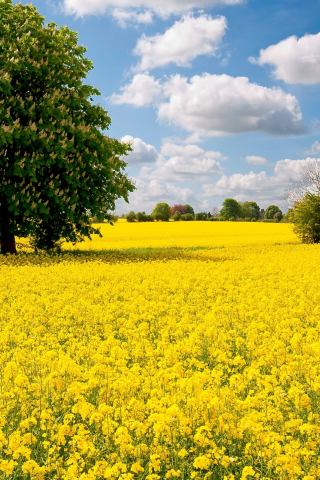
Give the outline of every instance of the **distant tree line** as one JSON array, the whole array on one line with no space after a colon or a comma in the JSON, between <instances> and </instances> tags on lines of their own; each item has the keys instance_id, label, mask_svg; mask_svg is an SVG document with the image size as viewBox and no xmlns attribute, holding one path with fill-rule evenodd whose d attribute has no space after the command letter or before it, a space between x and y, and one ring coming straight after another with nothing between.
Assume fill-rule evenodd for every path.
<instances>
[{"instance_id":1,"label":"distant tree line","mask_svg":"<svg viewBox=\"0 0 320 480\"><path fill-rule=\"evenodd\" d=\"M163 202L157 203L151 214L146 214L144 211L135 213L134 211L129 212L125 217L129 223L136 222L151 222L158 221L167 222L171 219L176 222L179 221L254 221L277 222L288 220L288 216L283 214L280 208L275 205L271 205L265 210L260 208L256 202L252 201L240 202L231 198L226 198L223 203L221 211L216 207L212 208L212 212L199 212L195 213L194 208L188 204L176 204L172 207L168 204Z\"/></svg>"}]
</instances>

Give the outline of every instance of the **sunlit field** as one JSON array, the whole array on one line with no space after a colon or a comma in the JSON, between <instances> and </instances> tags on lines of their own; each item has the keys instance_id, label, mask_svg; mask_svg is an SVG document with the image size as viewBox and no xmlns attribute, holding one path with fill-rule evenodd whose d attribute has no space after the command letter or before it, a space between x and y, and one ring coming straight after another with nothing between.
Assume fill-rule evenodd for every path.
<instances>
[{"instance_id":1,"label":"sunlit field","mask_svg":"<svg viewBox=\"0 0 320 480\"><path fill-rule=\"evenodd\" d=\"M119 220L113 227L107 224L93 225L100 228L104 238L95 237L90 241L77 245L76 248L82 250L122 249L133 248L160 247L194 247L199 246L206 247L235 245L288 243L297 242L297 238L292 231L292 227L288 224L281 224L229 222L175 222L135 223L128 224L125 220ZM69 244L64 247L70 249Z\"/></svg>"},{"instance_id":2,"label":"sunlit field","mask_svg":"<svg viewBox=\"0 0 320 480\"><path fill-rule=\"evenodd\" d=\"M165 224L134 224L118 223L113 227L102 225L104 238L79 246L87 251L67 251L59 255L22 254L17 257L0 257L0 479L120 480L207 479L222 480L283 479L314 480L320 478L320 246L298 244L289 225L216 222L180 222Z\"/></svg>"}]
</instances>

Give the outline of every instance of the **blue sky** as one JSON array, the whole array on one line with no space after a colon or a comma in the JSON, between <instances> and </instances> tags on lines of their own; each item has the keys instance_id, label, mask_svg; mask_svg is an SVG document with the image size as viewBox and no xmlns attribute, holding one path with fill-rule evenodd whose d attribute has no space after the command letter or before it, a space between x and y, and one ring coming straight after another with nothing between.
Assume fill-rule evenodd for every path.
<instances>
[{"instance_id":1,"label":"blue sky","mask_svg":"<svg viewBox=\"0 0 320 480\"><path fill-rule=\"evenodd\" d=\"M45 17L79 32L79 43L87 46L87 57L93 61L95 67L87 80L101 91L100 103L109 111L112 121L110 135L132 142L134 151L128 158L128 173L136 182L137 190L130 197L130 205L118 201L117 213L124 213L132 209L150 212L156 202L191 203L197 211L208 210L221 205L224 198L231 197L241 200L256 200L261 207L280 202L279 197L307 159L320 157L320 26L320 0L220 0L47 0L33 0L34 4Z\"/></svg>"}]
</instances>

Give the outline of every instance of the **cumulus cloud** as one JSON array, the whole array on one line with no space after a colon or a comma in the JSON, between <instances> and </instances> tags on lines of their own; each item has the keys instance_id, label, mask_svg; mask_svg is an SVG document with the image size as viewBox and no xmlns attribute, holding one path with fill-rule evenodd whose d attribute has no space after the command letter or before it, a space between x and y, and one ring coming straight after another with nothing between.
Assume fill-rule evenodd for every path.
<instances>
[{"instance_id":1,"label":"cumulus cloud","mask_svg":"<svg viewBox=\"0 0 320 480\"><path fill-rule=\"evenodd\" d=\"M142 58L134 70L139 71L143 71L150 70L157 67L163 67L171 63L174 63L179 66L190 66L190 62L200 55L216 55L219 44L227 29L227 22L225 17L221 16L213 19L212 16L203 14L198 17L195 17L189 14L184 16L164 33L149 37L144 35L139 39L133 53Z\"/></svg>"},{"instance_id":2,"label":"cumulus cloud","mask_svg":"<svg viewBox=\"0 0 320 480\"><path fill-rule=\"evenodd\" d=\"M245 0L63 0L64 13L73 15L82 16L93 14L99 15L107 13L115 9L119 9L132 11L134 9L143 11L148 10L155 13L160 16L165 17L171 14L177 14L189 11L193 9L209 8L218 5L234 5L244 3Z\"/></svg>"},{"instance_id":3,"label":"cumulus cloud","mask_svg":"<svg viewBox=\"0 0 320 480\"><path fill-rule=\"evenodd\" d=\"M230 176L222 176L216 183L203 185L203 189L207 196L225 196L229 195L236 196L241 196L241 198L274 198L284 192L291 180L297 179L301 168L310 158L299 160L295 160L287 159L278 161L275 166L273 175L268 176L265 171L258 173L251 172L247 174L234 174Z\"/></svg>"},{"instance_id":4,"label":"cumulus cloud","mask_svg":"<svg viewBox=\"0 0 320 480\"><path fill-rule=\"evenodd\" d=\"M286 93L280 88L268 88L252 83L245 77L233 77L226 75L213 75L206 73L193 76L190 80L178 74L162 81L156 80L147 73L134 75L131 83L121 88L122 94L114 94L111 98L112 103L140 106L153 104L157 110L159 120L179 127L187 131L206 137L224 136L252 131L262 132L273 135L306 134L307 129L303 121L299 103L296 97Z\"/></svg>"},{"instance_id":5,"label":"cumulus cloud","mask_svg":"<svg viewBox=\"0 0 320 480\"><path fill-rule=\"evenodd\" d=\"M119 105L124 104L128 104L137 107L148 106L152 103L161 98L163 88L159 81L161 80L157 80L146 73L143 74L138 74L134 76L131 83L124 86L120 88L121 94L113 94L110 98L111 103Z\"/></svg>"},{"instance_id":6,"label":"cumulus cloud","mask_svg":"<svg viewBox=\"0 0 320 480\"><path fill-rule=\"evenodd\" d=\"M262 165L267 163L267 161L264 157L252 155L249 155L248 157L247 155L245 159L247 163L254 165Z\"/></svg>"},{"instance_id":7,"label":"cumulus cloud","mask_svg":"<svg viewBox=\"0 0 320 480\"><path fill-rule=\"evenodd\" d=\"M155 163L161 156L157 151L155 147L145 142L139 138L135 138L129 135L125 136L121 138L121 143L130 143L132 150L129 155L125 157L125 160L128 164L128 166L142 165Z\"/></svg>"},{"instance_id":8,"label":"cumulus cloud","mask_svg":"<svg viewBox=\"0 0 320 480\"><path fill-rule=\"evenodd\" d=\"M159 104L158 115L160 119L183 128L188 131L195 131L205 136L217 136L254 131L261 131L274 135L281 135L305 133L305 128L303 124L298 100L292 94L287 94L280 88L269 88L250 83L247 77L233 77L226 75L211 75L206 73L201 76L197 75L191 78L189 83L188 78L178 75L172 76L164 85L164 91L168 101Z\"/></svg>"},{"instance_id":9,"label":"cumulus cloud","mask_svg":"<svg viewBox=\"0 0 320 480\"><path fill-rule=\"evenodd\" d=\"M223 170L219 162L211 158L188 158L175 156L177 157L171 157L168 161L160 157L156 164L156 169L152 172L148 169L141 172L141 176L148 178L156 178L167 181L175 182L194 181L192 182L203 181L209 176L212 175L222 174Z\"/></svg>"},{"instance_id":10,"label":"cumulus cloud","mask_svg":"<svg viewBox=\"0 0 320 480\"><path fill-rule=\"evenodd\" d=\"M151 180L159 179L158 180L174 182L195 181L203 181L211 175L223 174L223 170L219 161L228 158L216 151L206 151L195 145L188 145L184 146L167 143L162 146L161 153L158 153L155 147L145 142L141 139L126 135L120 140L124 143L130 143L132 150L125 159L129 167L138 166L142 167L138 177Z\"/></svg>"},{"instance_id":11,"label":"cumulus cloud","mask_svg":"<svg viewBox=\"0 0 320 480\"><path fill-rule=\"evenodd\" d=\"M258 58L249 57L251 62L262 66L268 64L272 66L275 78L282 80L288 84L314 84L320 82L320 33L313 35L306 35L300 38L293 36L289 37L275 45L272 45L265 49L260 50Z\"/></svg>"},{"instance_id":12,"label":"cumulus cloud","mask_svg":"<svg viewBox=\"0 0 320 480\"><path fill-rule=\"evenodd\" d=\"M306 151L306 154L309 155L316 155L320 153L320 142L318 141L317 141L313 143L310 150Z\"/></svg>"},{"instance_id":13,"label":"cumulus cloud","mask_svg":"<svg viewBox=\"0 0 320 480\"><path fill-rule=\"evenodd\" d=\"M199 159L208 158L220 160L227 160L228 157L224 156L220 152L216 151L206 151L198 146L196 145L185 145L185 146L167 142L162 145L161 149L161 153L165 156L178 157L191 158L195 158Z\"/></svg>"},{"instance_id":14,"label":"cumulus cloud","mask_svg":"<svg viewBox=\"0 0 320 480\"><path fill-rule=\"evenodd\" d=\"M128 24L134 23L137 24L149 24L153 22L153 13L148 10L137 12L136 10L119 8L111 9L111 15L113 16L120 26L124 28L128 26Z\"/></svg>"}]
</instances>

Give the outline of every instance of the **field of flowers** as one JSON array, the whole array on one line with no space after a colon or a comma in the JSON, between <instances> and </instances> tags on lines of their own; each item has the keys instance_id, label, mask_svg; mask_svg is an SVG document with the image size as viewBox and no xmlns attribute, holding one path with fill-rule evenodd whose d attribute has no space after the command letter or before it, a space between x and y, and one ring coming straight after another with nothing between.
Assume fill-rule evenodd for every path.
<instances>
[{"instance_id":1,"label":"field of flowers","mask_svg":"<svg viewBox=\"0 0 320 480\"><path fill-rule=\"evenodd\" d=\"M188 222L152 223L148 224L142 223L133 223L128 225L126 221L120 219L113 227L107 224L97 225L104 237L93 236L92 241L77 245L76 249L85 250L91 250L165 247L207 247L233 245L266 244L297 242L297 237L293 234L292 229L288 224L271 225L266 223L248 223L216 222Z\"/></svg>"},{"instance_id":2,"label":"field of flowers","mask_svg":"<svg viewBox=\"0 0 320 480\"><path fill-rule=\"evenodd\" d=\"M0 257L0 479L122 480L203 479L217 480L288 479L314 480L320 478L320 246L298 244L288 225L264 224L199 222L181 224L119 224L114 228L103 225L105 240L95 240L89 248L100 246L105 250L68 252L56 256L25 254L12 258ZM169 238L175 238L174 248L159 248L170 245Z\"/></svg>"}]
</instances>

